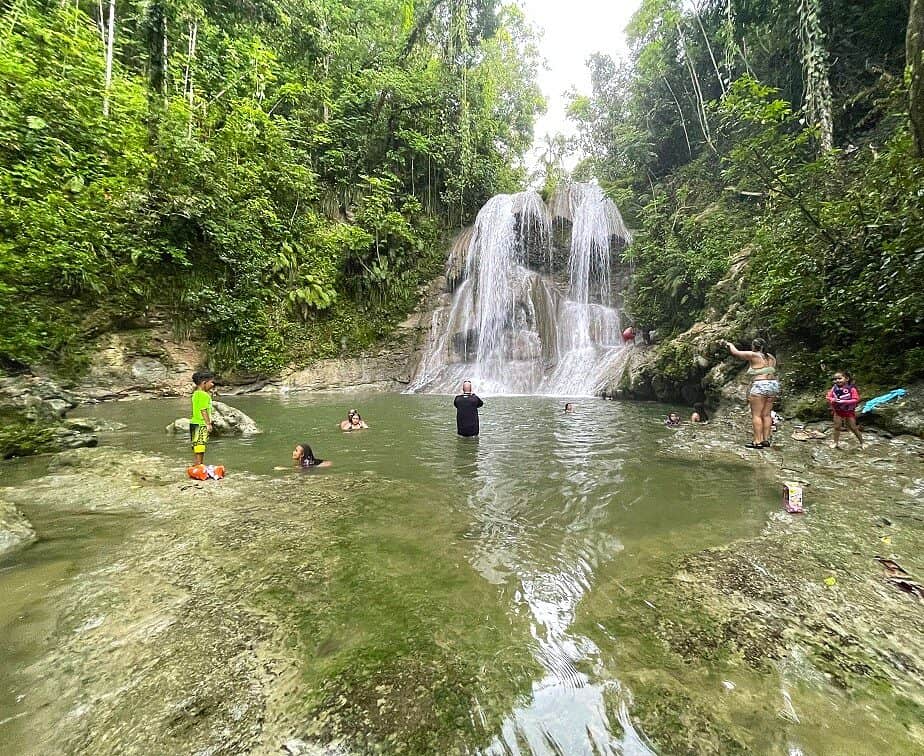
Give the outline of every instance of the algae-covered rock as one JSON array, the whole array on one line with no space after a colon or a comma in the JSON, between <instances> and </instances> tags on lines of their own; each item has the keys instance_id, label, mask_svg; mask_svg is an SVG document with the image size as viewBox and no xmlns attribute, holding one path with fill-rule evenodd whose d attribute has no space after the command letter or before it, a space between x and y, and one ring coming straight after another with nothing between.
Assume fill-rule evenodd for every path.
<instances>
[{"instance_id":1,"label":"algae-covered rock","mask_svg":"<svg viewBox=\"0 0 924 756\"><path fill-rule=\"evenodd\" d=\"M787 416L797 418L803 421L809 421L826 420L831 418L831 411L823 392L801 392L784 398L783 403L784 411Z\"/></svg>"},{"instance_id":2,"label":"algae-covered rock","mask_svg":"<svg viewBox=\"0 0 924 756\"><path fill-rule=\"evenodd\" d=\"M68 564L79 576L47 587L46 603L54 607L54 623L37 659L15 669L29 698L11 726L35 753L85 753L136 756L158 753L320 753L464 753L485 745L540 672L529 651L529 624L496 601L496 586L484 582L467 563L457 537L466 520L450 508L436 508L419 527L433 527L434 539L401 543L401 530L356 529L357 521L392 523L402 506L418 512L414 501L428 492L398 481L353 477L231 475L221 481L189 482L180 463L149 454L106 447L57 455L46 476L7 491L9 501L56 511L58 515L110 523L120 536L82 564ZM415 572L416 587L392 571L401 564ZM414 558L404 558L411 543ZM473 600L479 612L466 611Z\"/></svg>"},{"instance_id":3,"label":"algae-covered rock","mask_svg":"<svg viewBox=\"0 0 924 756\"><path fill-rule=\"evenodd\" d=\"M65 423L8 421L0 429L0 459L5 459L86 447L92 447L98 444L98 437L93 433L72 427Z\"/></svg>"}]
</instances>

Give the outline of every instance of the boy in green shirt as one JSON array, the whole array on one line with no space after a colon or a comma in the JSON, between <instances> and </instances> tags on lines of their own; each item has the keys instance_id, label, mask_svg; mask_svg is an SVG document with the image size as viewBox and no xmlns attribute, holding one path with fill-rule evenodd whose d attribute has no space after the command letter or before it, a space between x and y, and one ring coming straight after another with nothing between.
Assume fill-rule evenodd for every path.
<instances>
[{"instance_id":1,"label":"boy in green shirt","mask_svg":"<svg viewBox=\"0 0 924 756\"><path fill-rule=\"evenodd\" d=\"M194 455L195 464L203 464L209 434L213 427L211 419L212 401L209 391L214 387L214 374L209 371L198 371L193 374L192 379L196 387L192 395L192 414L190 420L190 438Z\"/></svg>"}]
</instances>

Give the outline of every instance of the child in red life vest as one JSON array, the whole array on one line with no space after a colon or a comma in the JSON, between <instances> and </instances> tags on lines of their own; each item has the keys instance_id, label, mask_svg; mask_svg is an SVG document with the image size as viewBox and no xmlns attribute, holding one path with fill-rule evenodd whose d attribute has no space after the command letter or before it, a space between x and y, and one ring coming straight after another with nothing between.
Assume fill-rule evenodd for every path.
<instances>
[{"instance_id":1,"label":"child in red life vest","mask_svg":"<svg viewBox=\"0 0 924 756\"><path fill-rule=\"evenodd\" d=\"M845 420L850 430L858 440L861 449L863 445L862 435L857 425L856 416L856 408L860 399L859 393L852 380L850 373L846 371L840 371L834 374L834 383L826 396L833 412L833 430L834 448L839 448L839 439L842 426Z\"/></svg>"}]
</instances>

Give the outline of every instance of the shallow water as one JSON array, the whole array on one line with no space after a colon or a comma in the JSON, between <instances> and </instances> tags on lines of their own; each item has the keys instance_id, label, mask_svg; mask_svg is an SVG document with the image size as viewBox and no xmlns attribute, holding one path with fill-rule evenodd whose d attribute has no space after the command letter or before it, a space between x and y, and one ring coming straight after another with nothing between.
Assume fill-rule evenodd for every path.
<instances>
[{"instance_id":1,"label":"shallow water","mask_svg":"<svg viewBox=\"0 0 924 756\"><path fill-rule=\"evenodd\" d=\"M769 511L779 507L779 493L763 471L743 465L681 463L664 456L657 443L672 432L661 425L667 407L580 400L573 415L562 413L563 401L532 397L488 398L482 412L480 439L457 438L450 396L314 394L286 398L228 397L227 402L249 414L265 432L250 439L215 439L205 461L224 464L232 476L243 471L281 477L298 473L272 468L289 464L293 443L310 442L317 457L333 460L333 467L308 473L344 482L370 476L398 482L369 501L344 546L352 550L330 593L344 626L334 645L340 650L382 637L383 611L369 606L370 576L403 596L389 612L426 612L427 596L444 590L439 580L452 580L441 600L453 604L439 617L389 617L388 621L417 633L432 620L439 643L456 644L455 635L466 634L481 667L502 666L499 648L533 660L518 667L512 697L477 702L467 717L492 733L468 737L461 726L456 748L487 753L652 753L645 734L632 725L632 693L622 674L647 669L650 659L633 659L626 649L645 648L635 638L605 630L601 620L641 579L657 573L663 560L759 532ZM54 588L100 565L134 520L126 516L90 516L25 509L42 540L0 562L0 752L23 710L22 671L38 656L55 621ZM188 411L187 399L105 404L80 412L127 424L124 430L101 434L101 443L163 453L184 462L189 456L187 438L166 435L163 427ZM41 460L0 468L5 483L42 472ZM336 424L355 406L372 428L363 432L341 433ZM473 630L479 613L491 619L490 638L481 642ZM771 731L782 720L773 712L757 727ZM456 559L464 560L465 569L452 568ZM778 680L768 686L779 695Z\"/></svg>"}]
</instances>

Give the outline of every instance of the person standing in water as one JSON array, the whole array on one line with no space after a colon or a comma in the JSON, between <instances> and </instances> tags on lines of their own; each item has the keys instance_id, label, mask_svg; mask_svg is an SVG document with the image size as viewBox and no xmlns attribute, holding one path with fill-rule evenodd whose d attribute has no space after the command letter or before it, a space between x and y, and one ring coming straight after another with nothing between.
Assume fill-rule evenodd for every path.
<instances>
[{"instance_id":1,"label":"person standing in water","mask_svg":"<svg viewBox=\"0 0 924 756\"><path fill-rule=\"evenodd\" d=\"M210 393L215 384L213 372L207 371L196 371L191 378L196 387L192 395L192 409L189 428L190 440L194 456L194 465L203 464L209 436L213 429L212 416L212 399Z\"/></svg>"},{"instance_id":2,"label":"person standing in water","mask_svg":"<svg viewBox=\"0 0 924 756\"><path fill-rule=\"evenodd\" d=\"M479 419L478 410L484 403L472 390L472 383L467 380L462 383L462 394L456 396L453 403L456 409L457 431L458 435L465 437L479 436Z\"/></svg>"}]
</instances>

